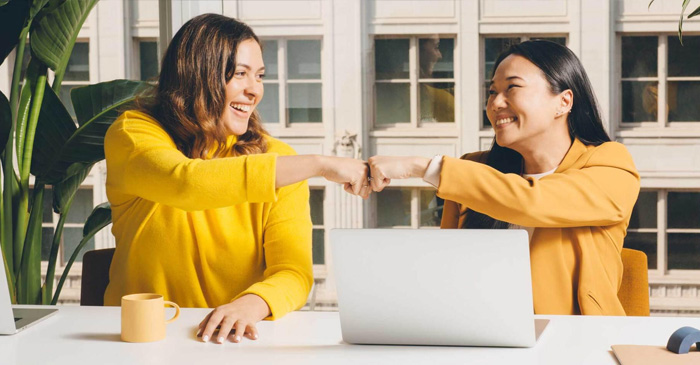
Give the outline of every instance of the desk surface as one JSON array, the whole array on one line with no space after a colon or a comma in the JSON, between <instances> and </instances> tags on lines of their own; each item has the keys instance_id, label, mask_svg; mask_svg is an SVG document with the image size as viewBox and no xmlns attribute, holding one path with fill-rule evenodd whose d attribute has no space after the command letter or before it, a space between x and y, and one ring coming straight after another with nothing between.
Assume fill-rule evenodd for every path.
<instances>
[{"instance_id":1,"label":"desk surface","mask_svg":"<svg viewBox=\"0 0 700 365\"><path fill-rule=\"evenodd\" d=\"M137 344L120 342L120 307L62 307L56 315L13 336L0 336L0 364L193 364L240 363L263 364L455 364L618 364L609 347L614 344L633 344L663 346L674 331L683 326L700 327L700 318L648 317L535 316L551 320L535 347L526 349L512 348L493 348L350 345L342 342L338 312L294 312L275 322L265 321L258 324L260 339L256 341L245 340L238 344L229 342L223 345L199 342L195 337L196 326L210 310L206 309L183 309L180 318L168 326L166 339L160 342Z\"/></svg>"}]
</instances>

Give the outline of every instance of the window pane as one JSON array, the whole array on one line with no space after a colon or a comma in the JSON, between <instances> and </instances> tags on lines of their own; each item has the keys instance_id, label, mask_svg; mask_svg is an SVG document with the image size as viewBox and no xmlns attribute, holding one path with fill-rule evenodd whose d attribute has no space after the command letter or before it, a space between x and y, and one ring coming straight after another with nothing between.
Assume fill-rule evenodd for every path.
<instances>
[{"instance_id":1,"label":"window pane","mask_svg":"<svg viewBox=\"0 0 700 365\"><path fill-rule=\"evenodd\" d=\"M420 85L420 111L422 123L443 122L455 122L454 101L455 83L426 83Z\"/></svg>"},{"instance_id":2,"label":"window pane","mask_svg":"<svg viewBox=\"0 0 700 365\"><path fill-rule=\"evenodd\" d=\"M436 196L435 191L433 190L420 190L420 197L421 211L420 224L422 227L429 226L440 226L444 200Z\"/></svg>"},{"instance_id":3,"label":"window pane","mask_svg":"<svg viewBox=\"0 0 700 365\"><path fill-rule=\"evenodd\" d=\"M690 192L668 192L668 228L700 228L700 193Z\"/></svg>"},{"instance_id":4,"label":"window pane","mask_svg":"<svg viewBox=\"0 0 700 365\"><path fill-rule=\"evenodd\" d=\"M668 269L700 270L700 234L695 234L675 233L673 234L668 234Z\"/></svg>"},{"instance_id":5,"label":"window pane","mask_svg":"<svg viewBox=\"0 0 700 365\"><path fill-rule=\"evenodd\" d=\"M64 81L89 81L89 43L85 42L77 42L74 46L73 50L69 59L64 78Z\"/></svg>"},{"instance_id":6,"label":"window pane","mask_svg":"<svg viewBox=\"0 0 700 365\"><path fill-rule=\"evenodd\" d=\"M657 192L653 191L644 191L639 194L638 199L634 207L628 228L632 229L641 228L657 228Z\"/></svg>"},{"instance_id":7,"label":"window pane","mask_svg":"<svg viewBox=\"0 0 700 365\"><path fill-rule=\"evenodd\" d=\"M76 193L71 207L68 213L66 220L67 223L76 223L83 224L92 211L94 207L93 202L93 193L92 189L78 189Z\"/></svg>"},{"instance_id":8,"label":"window pane","mask_svg":"<svg viewBox=\"0 0 700 365\"><path fill-rule=\"evenodd\" d=\"M45 188L44 192L43 201L43 213L42 222L47 223L53 223L53 196L51 188ZM33 189L30 189L32 193L33 193Z\"/></svg>"},{"instance_id":9,"label":"window pane","mask_svg":"<svg viewBox=\"0 0 700 365\"><path fill-rule=\"evenodd\" d=\"M279 123L279 84L273 83L264 83L264 95L257 107L257 109L264 123Z\"/></svg>"},{"instance_id":10,"label":"window pane","mask_svg":"<svg viewBox=\"0 0 700 365\"><path fill-rule=\"evenodd\" d=\"M410 92L408 83L376 83L376 90L375 113L375 125L381 125L397 123L410 123Z\"/></svg>"},{"instance_id":11,"label":"window pane","mask_svg":"<svg viewBox=\"0 0 700 365\"><path fill-rule=\"evenodd\" d=\"M288 79L321 79L321 44L320 40L289 40L287 43L288 65Z\"/></svg>"},{"instance_id":12,"label":"window pane","mask_svg":"<svg viewBox=\"0 0 700 365\"><path fill-rule=\"evenodd\" d=\"M83 85L68 85L62 84L59 94L59 98L63 103L69 113L74 119L76 118L70 95L71 90L75 88L85 86Z\"/></svg>"},{"instance_id":13,"label":"window pane","mask_svg":"<svg viewBox=\"0 0 700 365\"><path fill-rule=\"evenodd\" d=\"M376 195L377 199L377 227L411 226L411 190L407 189L386 189L381 193Z\"/></svg>"},{"instance_id":14,"label":"window pane","mask_svg":"<svg viewBox=\"0 0 700 365\"><path fill-rule=\"evenodd\" d=\"M698 62L698 56L700 53L700 36L683 36L683 45L681 45L677 35L668 36L668 70L669 76L700 76L700 62Z\"/></svg>"},{"instance_id":15,"label":"window pane","mask_svg":"<svg viewBox=\"0 0 700 365\"><path fill-rule=\"evenodd\" d=\"M263 60L265 67L265 78L270 79L278 79L278 42L273 40L268 41L262 41Z\"/></svg>"},{"instance_id":16,"label":"window pane","mask_svg":"<svg viewBox=\"0 0 700 365\"><path fill-rule=\"evenodd\" d=\"M543 38L530 38L533 40L544 40L552 42L559 44L563 46L566 46L566 38L564 37L547 37Z\"/></svg>"},{"instance_id":17,"label":"window pane","mask_svg":"<svg viewBox=\"0 0 700 365\"><path fill-rule=\"evenodd\" d=\"M493 69L494 65L497 58L502 52L506 50L513 44L520 44L520 38L485 38L485 58L484 62L485 66L485 78L484 80L488 81L492 79Z\"/></svg>"},{"instance_id":18,"label":"window pane","mask_svg":"<svg viewBox=\"0 0 700 365\"><path fill-rule=\"evenodd\" d=\"M139 51L140 73L141 80L147 80L156 79L158 76L158 58L157 41L141 41L139 44Z\"/></svg>"},{"instance_id":19,"label":"window pane","mask_svg":"<svg viewBox=\"0 0 700 365\"><path fill-rule=\"evenodd\" d=\"M324 208L323 204L324 198L324 190L320 189L310 189L310 203L311 217L313 225L324 225Z\"/></svg>"},{"instance_id":20,"label":"window pane","mask_svg":"<svg viewBox=\"0 0 700 365\"><path fill-rule=\"evenodd\" d=\"M409 39L375 39L375 71L377 80L392 79L409 79Z\"/></svg>"},{"instance_id":21,"label":"window pane","mask_svg":"<svg viewBox=\"0 0 700 365\"><path fill-rule=\"evenodd\" d=\"M325 248L324 229L313 229L312 237L312 250L313 264L325 264Z\"/></svg>"},{"instance_id":22,"label":"window pane","mask_svg":"<svg viewBox=\"0 0 700 365\"><path fill-rule=\"evenodd\" d=\"M622 63L621 70L623 78L632 77L657 77L657 72L658 54L657 50L658 44L658 37L622 37Z\"/></svg>"},{"instance_id":23,"label":"window pane","mask_svg":"<svg viewBox=\"0 0 700 365\"><path fill-rule=\"evenodd\" d=\"M700 81L668 81L668 109L669 111L668 118L670 122L700 121L700 108L698 105L697 99L700 94ZM700 55L700 50L698 54Z\"/></svg>"},{"instance_id":24,"label":"window pane","mask_svg":"<svg viewBox=\"0 0 700 365\"><path fill-rule=\"evenodd\" d=\"M657 114L658 82L653 82L622 81L622 122L648 122L657 120Z\"/></svg>"},{"instance_id":25,"label":"window pane","mask_svg":"<svg viewBox=\"0 0 700 365\"><path fill-rule=\"evenodd\" d=\"M287 109L289 123L322 123L322 106L321 83L313 83L311 84L288 84L288 97L289 103Z\"/></svg>"},{"instance_id":26,"label":"window pane","mask_svg":"<svg viewBox=\"0 0 700 365\"><path fill-rule=\"evenodd\" d=\"M454 78L454 39L450 38L439 38L436 36L433 38L419 39L419 51L420 78Z\"/></svg>"},{"instance_id":27,"label":"window pane","mask_svg":"<svg viewBox=\"0 0 700 365\"><path fill-rule=\"evenodd\" d=\"M657 233L650 233L628 232L624 242L624 247L645 252L648 259L648 269L657 269Z\"/></svg>"},{"instance_id":28,"label":"window pane","mask_svg":"<svg viewBox=\"0 0 700 365\"><path fill-rule=\"evenodd\" d=\"M63 235L63 262L66 263L70 258L76 248L79 244L82 238L82 232L83 228L73 227L65 227ZM82 262L82 256L86 251L93 250L95 247L94 236L86 244L80 252L76 258L76 262Z\"/></svg>"},{"instance_id":29,"label":"window pane","mask_svg":"<svg viewBox=\"0 0 700 365\"><path fill-rule=\"evenodd\" d=\"M50 252L52 244L53 236L53 227L42 227L42 238L41 261L49 261Z\"/></svg>"}]
</instances>

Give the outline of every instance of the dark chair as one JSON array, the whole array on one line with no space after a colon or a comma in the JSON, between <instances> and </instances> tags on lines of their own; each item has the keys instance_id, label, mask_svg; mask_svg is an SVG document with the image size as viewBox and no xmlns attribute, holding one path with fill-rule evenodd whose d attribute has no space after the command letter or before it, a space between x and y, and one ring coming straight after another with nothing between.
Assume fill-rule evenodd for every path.
<instances>
[{"instance_id":1,"label":"dark chair","mask_svg":"<svg viewBox=\"0 0 700 365\"><path fill-rule=\"evenodd\" d=\"M624 270L620 288L618 292L618 296L627 315L630 316L650 316L649 293L647 257L644 252L636 250L623 248L621 253Z\"/></svg>"},{"instance_id":2,"label":"dark chair","mask_svg":"<svg viewBox=\"0 0 700 365\"><path fill-rule=\"evenodd\" d=\"M82 270L80 306L104 306L104 294L109 281L109 270L115 250L113 247L108 249L93 250L85 253L83 257Z\"/></svg>"}]
</instances>

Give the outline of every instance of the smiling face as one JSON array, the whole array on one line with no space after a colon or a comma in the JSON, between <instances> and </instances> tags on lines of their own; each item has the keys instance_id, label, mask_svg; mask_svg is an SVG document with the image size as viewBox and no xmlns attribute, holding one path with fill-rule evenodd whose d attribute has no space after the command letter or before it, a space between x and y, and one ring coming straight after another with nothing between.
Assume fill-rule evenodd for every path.
<instances>
[{"instance_id":1,"label":"smiling face","mask_svg":"<svg viewBox=\"0 0 700 365\"><path fill-rule=\"evenodd\" d=\"M559 94L554 94L543 72L531 62L522 56L512 54L504 59L499 65L494 74L490 88L487 106L487 115L495 131L497 143L501 146L513 149L521 153L534 151L539 147L544 146L563 136L568 139L568 131L567 118L573 97L570 90L566 90Z\"/></svg>"},{"instance_id":2,"label":"smiling face","mask_svg":"<svg viewBox=\"0 0 700 365\"><path fill-rule=\"evenodd\" d=\"M232 134L239 136L247 132L249 120L255 108L262 99L264 91L262 80L264 75L264 66L261 48L259 44L253 39L248 39L239 44L236 51L236 63L233 77L226 83L226 101L221 120Z\"/></svg>"}]
</instances>

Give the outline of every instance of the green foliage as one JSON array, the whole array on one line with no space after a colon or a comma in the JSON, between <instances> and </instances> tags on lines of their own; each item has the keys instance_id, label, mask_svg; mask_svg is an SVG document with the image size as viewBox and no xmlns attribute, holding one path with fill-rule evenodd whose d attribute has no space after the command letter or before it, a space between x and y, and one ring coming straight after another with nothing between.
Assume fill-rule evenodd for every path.
<instances>
[{"instance_id":1,"label":"green foliage","mask_svg":"<svg viewBox=\"0 0 700 365\"><path fill-rule=\"evenodd\" d=\"M54 294L53 284L64 223L78 188L88 175L93 165L104 158L104 134L123 108L127 108L147 85L142 82L118 80L72 89L71 96L78 121L77 126L58 96L63 76L79 31L97 0L0 0L0 63L13 50L22 55L28 37L31 57L24 80L20 83L22 57L15 57L10 99L0 92L0 150L3 180L0 201L0 236L4 259L3 267L7 272L12 302L27 304L55 304L66 277L79 252L96 233L111 222L110 204L102 204L93 210L84 227L82 239L67 264L60 282ZM53 210L59 214L59 221L53 236L46 281L41 284L41 266L43 197L46 185L51 185L53 192ZM53 85L47 84L47 73L49 68L56 72ZM29 186L30 175L34 175L34 184L31 200Z\"/></svg>"}]
</instances>

